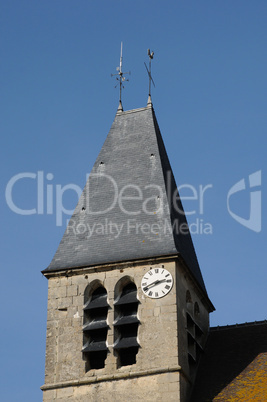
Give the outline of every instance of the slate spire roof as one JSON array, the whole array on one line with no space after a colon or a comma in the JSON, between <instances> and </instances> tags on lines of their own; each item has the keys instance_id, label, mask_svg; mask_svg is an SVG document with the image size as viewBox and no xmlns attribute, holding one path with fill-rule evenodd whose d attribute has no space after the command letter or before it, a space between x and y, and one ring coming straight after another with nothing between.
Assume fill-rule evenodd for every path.
<instances>
[{"instance_id":1,"label":"slate spire roof","mask_svg":"<svg viewBox=\"0 0 267 402\"><path fill-rule=\"evenodd\" d=\"M180 254L199 285L206 292L205 287L181 203L178 198L178 192L152 104L148 103L147 107L128 111L118 110L109 133L90 174L84 189L53 259L48 268L42 272L70 269L101 264Z\"/></svg>"}]
</instances>

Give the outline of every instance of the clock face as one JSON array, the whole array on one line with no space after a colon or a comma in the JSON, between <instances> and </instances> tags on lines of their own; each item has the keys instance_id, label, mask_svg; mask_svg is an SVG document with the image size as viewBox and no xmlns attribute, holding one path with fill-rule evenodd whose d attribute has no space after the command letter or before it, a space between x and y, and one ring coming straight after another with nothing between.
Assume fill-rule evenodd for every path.
<instances>
[{"instance_id":1,"label":"clock face","mask_svg":"<svg viewBox=\"0 0 267 402\"><path fill-rule=\"evenodd\" d=\"M153 268L148 271L143 277L141 283L141 288L145 295L151 298L160 298L165 296L169 293L172 288L173 284L173 278L169 271L163 268Z\"/></svg>"}]
</instances>

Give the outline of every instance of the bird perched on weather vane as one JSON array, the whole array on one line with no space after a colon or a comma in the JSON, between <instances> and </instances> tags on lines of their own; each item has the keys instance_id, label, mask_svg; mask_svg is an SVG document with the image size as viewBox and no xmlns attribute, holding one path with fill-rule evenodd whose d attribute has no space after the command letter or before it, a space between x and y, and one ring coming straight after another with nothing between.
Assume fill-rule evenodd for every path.
<instances>
[{"instance_id":1,"label":"bird perched on weather vane","mask_svg":"<svg viewBox=\"0 0 267 402\"><path fill-rule=\"evenodd\" d=\"M154 56L154 51L150 52L150 49L148 49L149 63L149 69L147 66L145 62L144 62L149 78L149 102L151 102L151 81L153 84L155 88L155 84L151 74L151 62Z\"/></svg>"}]
</instances>

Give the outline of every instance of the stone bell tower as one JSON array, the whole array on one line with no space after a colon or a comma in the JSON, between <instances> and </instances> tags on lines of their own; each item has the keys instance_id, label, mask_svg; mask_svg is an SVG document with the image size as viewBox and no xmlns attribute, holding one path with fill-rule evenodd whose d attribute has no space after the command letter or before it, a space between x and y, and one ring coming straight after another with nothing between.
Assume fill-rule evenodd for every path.
<instances>
[{"instance_id":1,"label":"stone bell tower","mask_svg":"<svg viewBox=\"0 0 267 402\"><path fill-rule=\"evenodd\" d=\"M209 328L209 314L214 308L207 294L173 175L151 101L144 108L126 111L119 107L110 131L97 159L56 253L50 265L42 272L48 280L48 308L45 383L42 387L44 401L139 401L185 401L189 400L198 361L203 349Z\"/></svg>"}]
</instances>

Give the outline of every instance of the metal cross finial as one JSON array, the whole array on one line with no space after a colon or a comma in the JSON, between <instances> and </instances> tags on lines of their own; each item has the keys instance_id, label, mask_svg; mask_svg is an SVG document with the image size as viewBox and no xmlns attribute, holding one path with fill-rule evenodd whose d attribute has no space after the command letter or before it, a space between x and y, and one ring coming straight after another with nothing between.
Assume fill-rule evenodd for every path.
<instances>
[{"instance_id":1,"label":"metal cross finial","mask_svg":"<svg viewBox=\"0 0 267 402\"><path fill-rule=\"evenodd\" d=\"M115 79L120 82L114 87L116 88L119 84L119 101L121 105L121 100L122 90L124 87L123 82L128 81L130 81L124 77L124 74L129 74L130 76L130 71L128 72L123 72L122 69L122 50L123 44L121 41L121 47L120 60L120 64L118 68L117 66L117 73L115 74L111 74L111 77L115 76L119 76Z\"/></svg>"},{"instance_id":2,"label":"metal cross finial","mask_svg":"<svg viewBox=\"0 0 267 402\"><path fill-rule=\"evenodd\" d=\"M153 50L151 53L150 50L151 49L148 49L149 63L149 70L148 68L145 62L144 62L149 78L149 98L151 95L151 80L155 88L155 84L152 77L151 72L151 61L153 58L154 54Z\"/></svg>"}]
</instances>

